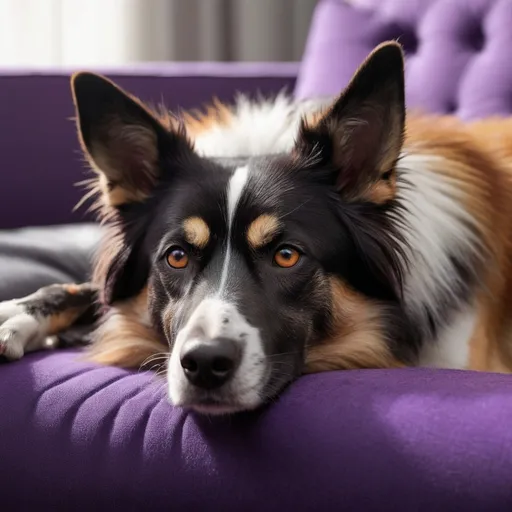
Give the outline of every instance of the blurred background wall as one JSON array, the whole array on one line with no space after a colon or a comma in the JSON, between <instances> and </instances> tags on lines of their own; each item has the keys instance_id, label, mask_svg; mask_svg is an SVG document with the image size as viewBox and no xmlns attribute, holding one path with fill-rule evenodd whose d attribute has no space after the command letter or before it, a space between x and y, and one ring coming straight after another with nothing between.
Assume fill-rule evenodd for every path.
<instances>
[{"instance_id":1,"label":"blurred background wall","mask_svg":"<svg viewBox=\"0 0 512 512\"><path fill-rule=\"evenodd\" d=\"M0 0L0 66L103 66L162 61L299 61L303 50L312 13L316 0Z\"/></svg>"}]
</instances>

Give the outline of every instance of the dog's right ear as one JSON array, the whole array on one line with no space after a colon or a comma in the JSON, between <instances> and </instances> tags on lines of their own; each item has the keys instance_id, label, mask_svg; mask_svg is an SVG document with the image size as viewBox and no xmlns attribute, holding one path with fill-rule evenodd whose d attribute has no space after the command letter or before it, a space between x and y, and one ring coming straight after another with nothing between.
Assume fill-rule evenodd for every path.
<instances>
[{"instance_id":1,"label":"dog's right ear","mask_svg":"<svg viewBox=\"0 0 512 512\"><path fill-rule=\"evenodd\" d=\"M164 178L162 163L184 156L184 152L191 152L192 148L177 122L169 118L164 126L158 117L136 99L102 76L84 72L73 75L71 82L79 138L85 155L98 177L94 187L100 194L101 214L116 214L112 232L95 270L95 280L100 286L102 302L109 304L138 295L147 280L149 262L141 253L146 223L150 221L138 208L151 194L160 179Z\"/></svg>"},{"instance_id":2,"label":"dog's right ear","mask_svg":"<svg viewBox=\"0 0 512 512\"><path fill-rule=\"evenodd\" d=\"M119 207L134 202L140 202L147 198L159 177L162 151L171 149L179 150L189 147L186 138L171 127L164 127L156 116L139 101L125 92L109 80L93 73L81 72L72 76L71 85L76 112L77 125L79 136L84 153L92 166L99 173L99 184L106 206Z\"/></svg>"}]
</instances>

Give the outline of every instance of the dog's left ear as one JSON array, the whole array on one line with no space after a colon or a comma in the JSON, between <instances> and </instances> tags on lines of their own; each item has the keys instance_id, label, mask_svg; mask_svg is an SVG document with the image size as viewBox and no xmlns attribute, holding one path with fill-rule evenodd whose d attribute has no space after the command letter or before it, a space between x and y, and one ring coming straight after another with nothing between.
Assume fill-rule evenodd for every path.
<instances>
[{"instance_id":1,"label":"dog's left ear","mask_svg":"<svg viewBox=\"0 0 512 512\"><path fill-rule=\"evenodd\" d=\"M317 157L324 163L333 165L337 171L336 186L345 199L363 200L382 203L392 198L394 194L394 167L403 144L405 117L404 82L404 63L402 49L397 43L387 42L377 47L368 57L355 74L346 89L328 109L303 120L295 150L299 157L311 161Z\"/></svg>"}]
</instances>

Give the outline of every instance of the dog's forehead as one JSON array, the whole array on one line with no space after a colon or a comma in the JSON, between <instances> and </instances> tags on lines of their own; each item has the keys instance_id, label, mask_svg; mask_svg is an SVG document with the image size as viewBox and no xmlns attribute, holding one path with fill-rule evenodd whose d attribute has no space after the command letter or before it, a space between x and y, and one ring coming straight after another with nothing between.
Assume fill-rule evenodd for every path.
<instances>
[{"instance_id":1,"label":"dog's forehead","mask_svg":"<svg viewBox=\"0 0 512 512\"><path fill-rule=\"evenodd\" d=\"M243 170L243 188L239 191L240 195L238 205L238 211L246 209L257 210L261 213L270 210L277 210L288 194L295 186L293 177L294 173L290 171L287 159L279 155L269 155L236 161L237 165L233 167L227 187L232 192L235 185L241 186L240 179Z\"/></svg>"},{"instance_id":2,"label":"dog's forehead","mask_svg":"<svg viewBox=\"0 0 512 512\"><path fill-rule=\"evenodd\" d=\"M296 185L286 164L286 159L279 155L272 155L263 157L205 158L191 166L182 173L180 179L169 186L167 198L161 201L154 228L157 237L161 237L164 233L174 233L182 228L187 220L198 218L206 224L211 234L220 239L224 239L230 231L232 235L246 231L248 227L255 219L264 214L271 214L277 218L284 212L294 211L293 201L305 202L294 192L290 194ZM291 219L287 214L286 219Z\"/></svg>"},{"instance_id":3,"label":"dog's forehead","mask_svg":"<svg viewBox=\"0 0 512 512\"><path fill-rule=\"evenodd\" d=\"M223 210L225 219L237 217L241 214L244 216L260 214L270 209L276 209L280 198L288 187L279 186L285 181L279 158L272 156L261 156L259 157L235 157L210 159L214 166L205 166L201 171L199 180L195 179L194 183L189 192L197 197L198 201L194 201L193 207L200 211L211 212L211 206L219 207Z\"/></svg>"}]
</instances>

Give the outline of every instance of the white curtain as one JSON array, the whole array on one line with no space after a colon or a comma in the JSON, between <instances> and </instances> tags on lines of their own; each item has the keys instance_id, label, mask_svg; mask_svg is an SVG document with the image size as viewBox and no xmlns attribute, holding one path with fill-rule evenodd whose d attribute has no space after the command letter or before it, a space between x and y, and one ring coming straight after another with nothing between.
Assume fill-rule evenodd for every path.
<instances>
[{"instance_id":1,"label":"white curtain","mask_svg":"<svg viewBox=\"0 0 512 512\"><path fill-rule=\"evenodd\" d=\"M0 0L0 66L104 66L153 61L221 60L226 61L275 61L300 60L316 0Z\"/></svg>"}]
</instances>

